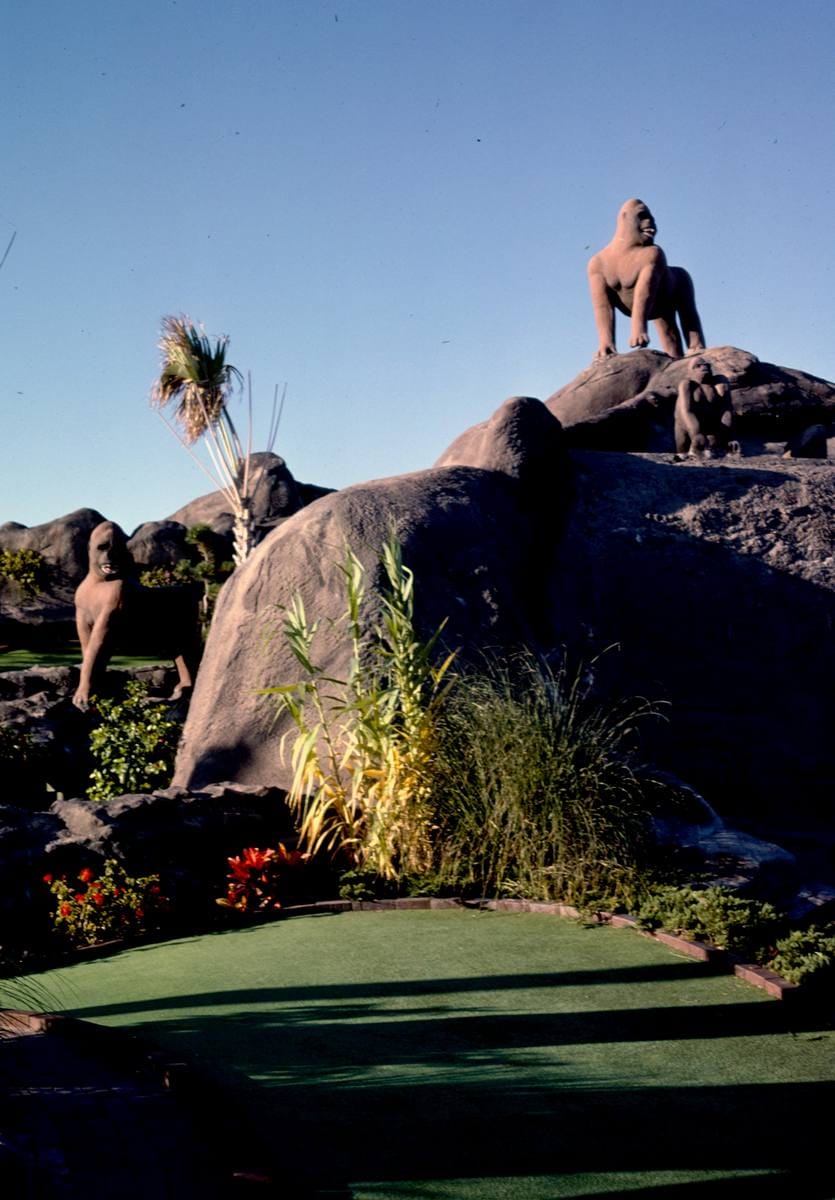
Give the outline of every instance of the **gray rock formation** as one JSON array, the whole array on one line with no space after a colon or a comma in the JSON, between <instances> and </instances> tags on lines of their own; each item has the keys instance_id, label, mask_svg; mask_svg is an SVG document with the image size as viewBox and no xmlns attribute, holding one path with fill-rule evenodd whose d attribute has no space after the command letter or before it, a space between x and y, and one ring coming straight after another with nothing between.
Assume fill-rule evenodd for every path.
<instances>
[{"instance_id":1,"label":"gray rock formation","mask_svg":"<svg viewBox=\"0 0 835 1200\"><path fill-rule=\"evenodd\" d=\"M298 511L304 503L295 480L282 457L268 452L253 453L251 462L252 482L252 509L257 528L262 531L272 528L277 521ZM224 534L231 532L232 518L229 503L221 491L215 491L195 499L172 515L168 521L181 523L186 528L199 523L208 525L217 532Z\"/></svg>"},{"instance_id":2,"label":"gray rock formation","mask_svg":"<svg viewBox=\"0 0 835 1200\"><path fill-rule=\"evenodd\" d=\"M34 550L43 556L47 569L46 592L29 599L22 598L16 585L0 577L0 644L45 648L57 643L64 643L75 635L73 591L87 571L87 545L91 530L104 519L96 510L84 508L49 522L31 528L12 521L0 526L0 550Z\"/></svg>"},{"instance_id":3,"label":"gray rock formation","mask_svg":"<svg viewBox=\"0 0 835 1200\"><path fill-rule=\"evenodd\" d=\"M94 527L105 519L97 510L83 508L49 522L29 528L12 521L0 526L0 548L13 550L30 549L41 553L52 570L51 591L71 591L81 580L87 572L87 546L90 533Z\"/></svg>"},{"instance_id":4,"label":"gray rock formation","mask_svg":"<svg viewBox=\"0 0 835 1200\"><path fill-rule=\"evenodd\" d=\"M267 643L266 632L279 626L280 609L298 590L324 630L323 662L337 675L345 666L328 625L342 610L335 563L346 540L370 567L390 522L402 540L405 560L416 572L420 626L427 633L448 616L446 640L468 652L521 642L550 655L566 647L574 659L592 660L600 694L641 695L666 704L667 721L650 732L646 752L662 766L696 786L722 814L777 812L788 801L808 812L826 810L835 757L832 741L835 595L835 479L828 464L776 459L673 464L667 456L576 452L571 455L572 501L565 505L566 468L548 472L552 457L538 458L548 424L536 402L515 400L488 422L457 439L433 470L347 489L298 514L270 536L224 591L212 629L177 765L177 782L194 787L222 779L287 784L277 748L283 726L270 728L270 708L257 689L298 679L298 669L278 637ZM560 459L558 427L553 423L553 444ZM502 461L512 473L494 469Z\"/></svg>"},{"instance_id":5,"label":"gray rock formation","mask_svg":"<svg viewBox=\"0 0 835 1200\"><path fill-rule=\"evenodd\" d=\"M186 540L187 529L185 525L173 520L146 522L139 526L128 539L127 548L136 565L140 568L172 565L184 558L195 558L194 552Z\"/></svg>"},{"instance_id":6,"label":"gray rock formation","mask_svg":"<svg viewBox=\"0 0 835 1200\"><path fill-rule=\"evenodd\" d=\"M0 869L4 884L0 897L0 948L41 943L49 927L47 913L51 900L43 875L76 877L82 867L100 868L107 858L116 858L131 875L160 874L179 922L203 921L215 910L214 899L224 894L228 856L239 854L245 846L268 846L287 836L289 825L282 793L266 788L250 789L227 785L190 793L174 787L153 793L120 796L105 804L92 804L87 800L58 798L48 810L38 811L0 804Z\"/></svg>"},{"instance_id":7,"label":"gray rock formation","mask_svg":"<svg viewBox=\"0 0 835 1200\"><path fill-rule=\"evenodd\" d=\"M688 359L672 359L656 351L644 349L595 361L576 378L553 394L545 403L564 425L568 444L573 447L637 451L672 451L672 413L678 386L689 370ZM715 375L724 375L731 383L737 432L747 454L762 452L767 442L786 442L816 423L831 431L835 417L835 385L807 373L762 362L749 352L729 346L712 347L700 355L708 360Z\"/></svg>"},{"instance_id":8,"label":"gray rock formation","mask_svg":"<svg viewBox=\"0 0 835 1200\"><path fill-rule=\"evenodd\" d=\"M296 681L299 669L280 634L281 608L300 592L310 614L320 621L319 659L336 678L345 673L348 655L337 621L345 609L339 566L347 543L365 563L371 588L369 619L374 619L379 550L392 528L418 581L417 620L427 636L446 618L445 641L465 650L548 640L542 630L544 582L537 543L556 523L566 479L560 475L559 425L538 401L514 399L481 431L451 447L442 460L450 465L346 488L304 509L271 534L226 584L220 596L185 729L174 782L191 787L226 779L287 784L289 774L280 762L279 741L285 725L273 725L272 709L258 689ZM506 462L514 474L493 468L498 461ZM552 452L541 458L543 444Z\"/></svg>"}]
</instances>

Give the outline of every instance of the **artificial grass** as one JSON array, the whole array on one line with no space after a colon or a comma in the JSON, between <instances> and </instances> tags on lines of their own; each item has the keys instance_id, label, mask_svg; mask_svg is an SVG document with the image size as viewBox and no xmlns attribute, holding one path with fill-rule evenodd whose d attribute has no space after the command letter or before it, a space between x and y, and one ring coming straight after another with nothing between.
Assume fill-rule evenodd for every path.
<instances>
[{"instance_id":1,"label":"artificial grass","mask_svg":"<svg viewBox=\"0 0 835 1200\"><path fill-rule=\"evenodd\" d=\"M97 1022L139 1030L233 1090L247 1120L272 1148L294 1195L304 1187L349 1187L354 1200L435 1197L453 1200L520 1200L627 1193L716 1196L733 1182L733 1194L823 1196L819 1152L827 1149L834 1090L833 1032L730 977L718 977L627 929L590 928L544 915L487 913L455 910L347 914L303 918L132 950L38 976L48 1006Z\"/></svg>"}]
</instances>

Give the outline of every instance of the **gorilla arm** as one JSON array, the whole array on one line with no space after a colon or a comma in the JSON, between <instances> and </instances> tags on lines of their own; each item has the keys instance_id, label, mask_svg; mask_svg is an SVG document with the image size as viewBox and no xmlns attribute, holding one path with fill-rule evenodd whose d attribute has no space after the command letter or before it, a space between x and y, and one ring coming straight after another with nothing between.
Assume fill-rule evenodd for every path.
<instances>
[{"instance_id":1,"label":"gorilla arm","mask_svg":"<svg viewBox=\"0 0 835 1200\"><path fill-rule=\"evenodd\" d=\"M587 269L589 285L599 342L598 349L595 354L595 358L602 358L616 353L615 334L615 311L612 294L608 285L600 252L589 261Z\"/></svg>"},{"instance_id":2,"label":"gorilla arm","mask_svg":"<svg viewBox=\"0 0 835 1200\"><path fill-rule=\"evenodd\" d=\"M668 273L668 268L666 258L662 249L654 245L630 251L630 258L637 258L640 264L633 287L629 291L628 301L631 318L631 326L630 347L641 348L649 346L648 321L658 316L655 310L659 292Z\"/></svg>"}]
</instances>

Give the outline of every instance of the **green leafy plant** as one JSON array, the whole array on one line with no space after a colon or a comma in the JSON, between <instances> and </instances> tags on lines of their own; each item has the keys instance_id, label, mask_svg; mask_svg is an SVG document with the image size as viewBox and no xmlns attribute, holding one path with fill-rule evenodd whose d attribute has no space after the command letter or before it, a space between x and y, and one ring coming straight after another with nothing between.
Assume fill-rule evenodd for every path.
<instances>
[{"instance_id":1,"label":"green leafy plant","mask_svg":"<svg viewBox=\"0 0 835 1200\"><path fill-rule=\"evenodd\" d=\"M730 889L720 886L694 887L659 887L645 899L635 915L641 925L648 929L663 928L668 932L706 941L757 962L764 962L785 919L770 903L742 897Z\"/></svg>"},{"instance_id":2,"label":"green leafy plant","mask_svg":"<svg viewBox=\"0 0 835 1200\"><path fill-rule=\"evenodd\" d=\"M654 714L653 706L641 701L608 706L592 703L580 672L572 676L565 668L554 671L528 653L500 662L487 660L481 671L459 681L438 721L430 781L436 826L436 871L447 886L472 894L522 896L532 899L567 901L581 907L632 905L644 889L651 842L650 814L661 786L637 774L630 757L636 724Z\"/></svg>"},{"instance_id":3,"label":"green leafy plant","mask_svg":"<svg viewBox=\"0 0 835 1200\"><path fill-rule=\"evenodd\" d=\"M227 858L230 870L226 895L216 901L218 905L244 912L279 910L288 887L288 874L308 861L310 856L297 850L288 851L282 842L277 847L264 850L254 847L243 849L241 856Z\"/></svg>"},{"instance_id":4,"label":"green leafy plant","mask_svg":"<svg viewBox=\"0 0 835 1200\"><path fill-rule=\"evenodd\" d=\"M194 581L194 565L187 559L181 559L171 565L159 565L146 568L139 574L139 581L144 587L159 588L188 584Z\"/></svg>"},{"instance_id":5,"label":"green leafy plant","mask_svg":"<svg viewBox=\"0 0 835 1200\"><path fill-rule=\"evenodd\" d=\"M98 764L91 773L87 795L90 800L103 802L116 795L146 790L166 784L172 772L181 725L172 715L169 705L147 701L147 686L136 681L129 681L124 700L94 699L93 706L100 720L90 739L91 753Z\"/></svg>"},{"instance_id":6,"label":"green leafy plant","mask_svg":"<svg viewBox=\"0 0 835 1200\"><path fill-rule=\"evenodd\" d=\"M777 941L775 956L768 962L768 966L789 982L811 986L831 985L835 980L835 925L820 927L814 925L802 930L794 930L785 937Z\"/></svg>"},{"instance_id":7,"label":"green leafy plant","mask_svg":"<svg viewBox=\"0 0 835 1200\"><path fill-rule=\"evenodd\" d=\"M45 591L48 580L48 565L40 552L30 549L11 550L3 549L0 553L0 576L16 584L23 599L31 599Z\"/></svg>"},{"instance_id":8,"label":"green leafy plant","mask_svg":"<svg viewBox=\"0 0 835 1200\"><path fill-rule=\"evenodd\" d=\"M74 880L46 875L44 879L56 901L52 919L54 931L75 945L89 945L114 938L133 937L158 929L169 902L162 892L158 875L151 875L133 878L114 859L108 859L99 875L90 868L83 868Z\"/></svg>"},{"instance_id":9,"label":"green leafy plant","mask_svg":"<svg viewBox=\"0 0 835 1200\"><path fill-rule=\"evenodd\" d=\"M349 645L349 666L346 679L334 679L315 660L314 642L319 622L310 623L299 595L284 611L283 631L290 648L306 677L299 682L266 689L296 725L290 754L293 774L288 800L299 821L300 844L312 854L325 850L341 857L346 865L388 880L424 870L431 863L429 766L434 744L435 719L448 684L447 674L454 655L448 655L436 666L433 656L441 628L427 641L420 641L414 627L414 575L403 563L401 548L393 534L383 546L381 560L387 583L381 599L382 619L369 633L364 629L361 615L365 593L363 565L349 547L339 568L344 586L346 606L342 622ZM281 753L287 754L288 738L284 738Z\"/></svg>"}]
</instances>

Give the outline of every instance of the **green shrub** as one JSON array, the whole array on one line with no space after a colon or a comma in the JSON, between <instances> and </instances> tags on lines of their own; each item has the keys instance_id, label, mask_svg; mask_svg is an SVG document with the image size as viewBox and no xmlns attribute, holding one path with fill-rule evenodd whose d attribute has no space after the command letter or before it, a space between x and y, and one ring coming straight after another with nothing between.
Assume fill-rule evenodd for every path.
<instances>
[{"instance_id":1,"label":"green shrub","mask_svg":"<svg viewBox=\"0 0 835 1200\"><path fill-rule=\"evenodd\" d=\"M788 981L797 984L820 986L835 981L835 926L822 927L812 926L804 930L795 930L777 942L775 955L767 965Z\"/></svg>"},{"instance_id":2,"label":"green shrub","mask_svg":"<svg viewBox=\"0 0 835 1200\"><path fill-rule=\"evenodd\" d=\"M160 565L144 569L139 576L139 581L143 586L151 588L160 588L188 584L193 582L193 576L194 568L188 559L181 559L172 565Z\"/></svg>"},{"instance_id":3,"label":"green shrub","mask_svg":"<svg viewBox=\"0 0 835 1200\"><path fill-rule=\"evenodd\" d=\"M16 584L23 599L31 599L45 591L48 579L48 565L40 552L30 549L11 550L3 549L0 553L0 576Z\"/></svg>"},{"instance_id":4,"label":"green shrub","mask_svg":"<svg viewBox=\"0 0 835 1200\"><path fill-rule=\"evenodd\" d=\"M163 895L158 875L131 878L114 859L108 859L100 875L85 867L73 881L62 875L57 879L50 875L43 877L55 900L52 922L55 931L75 945L93 944L116 937L135 936L157 929L168 906L167 898Z\"/></svg>"},{"instance_id":5,"label":"green shrub","mask_svg":"<svg viewBox=\"0 0 835 1200\"><path fill-rule=\"evenodd\" d=\"M360 620L365 592L363 566L349 547L340 568L346 594L342 622L351 655L346 679L332 679L315 660L314 644L318 623L309 624L300 596L284 612L283 630L291 651L307 677L297 683L265 689L296 725L291 754L293 779L287 800L299 820L300 844L313 855L323 849L340 857L346 865L388 880L425 870L431 864L431 806L427 780L433 745L435 718L443 696L451 655L436 667L432 654L440 630L427 642L419 641L413 623L414 576L402 561L400 545L393 536L383 546L381 560L387 580L380 624L367 633Z\"/></svg>"},{"instance_id":6,"label":"green shrub","mask_svg":"<svg viewBox=\"0 0 835 1200\"><path fill-rule=\"evenodd\" d=\"M99 765L90 773L91 784L87 793L89 800L103 802L117 795L144 791L166 785L172 772L180 731L180 723L172 717L169 705L147 701L147 685L134 681L129 681L124 700L93 699L92 704L101 721L90 735L91 753Z\"/></svg>"},{"instance_id":7,"label":"green shrub","mask_svg":"<svg viewBox=\"0 0 835 1200\"><path fill-rule=\"evenodd\" d=\"M668 932L706 941L757 962L764 962L784 919L772 905L766 902L743 898L730 889L720 886L698 888L686 886L658 888L645 900L635 915L642 926L649 929L662 928Z\"/></svg>"},{"instance_id":8,"label":"green shrub","mask_svg":"<svg viewBox=\"0 0 835 1200\"><path fill-rule=\"evenodd\" d=\"M590 702L579 673L572 678L563 670L555 673L529 655L522 653L508 663L487 663L482 673L459 681L438 721L431 778L436 834L436 871L447 886L481 894L519 895L533 899L568 901L581 906L632 904L644 885L644 872L651 841L650 812L659 786L636 775L627 752L637 723L654 711L643 701L607 707Z\"/></svg>"}]
</instances>

